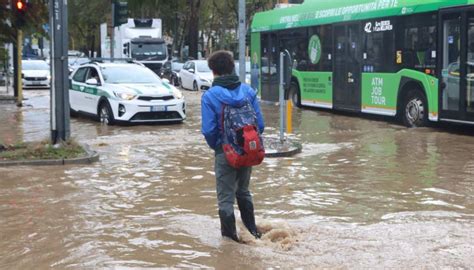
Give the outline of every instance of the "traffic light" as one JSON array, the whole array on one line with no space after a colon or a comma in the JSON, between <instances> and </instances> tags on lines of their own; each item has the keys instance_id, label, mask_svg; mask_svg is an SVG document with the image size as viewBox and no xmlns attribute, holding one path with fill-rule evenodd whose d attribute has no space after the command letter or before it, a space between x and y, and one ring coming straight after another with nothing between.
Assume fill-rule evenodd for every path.
<instances>
[{"instance_id":1,"label":"traffic light","mask_svg":"<svg viewBox=\"0 0 474 270\"><path fill-rule=\"evenodd\" d=\"M25 14L27 8L28 2L29 1L23 0L14 0L15 5L14 6L15 10L17 13L18 14Z\"/></svg>"},{"instance_id":2,"label":"traffic light","mask_svg":"<svg viewBox=\"0 0 474 270\"><path fill-rule=\"evenodd\" d=\"M25 23L25 19L28 1L26 0L13 0L15 13L16 13L16 22L17 26L21 26Z\"/></svg>"},{"instance_id":3,"label":"traffic light","mask_svg":"<svg viewBox=\"0 0 474 270\"><path fill-rule=\"evenodd\" d=\"M113 4L113 23L112 21L113 27L115 27L127 23L128 19L128 4L127 2L119 1L114 1Z\"/></svg>"}]
</instances>

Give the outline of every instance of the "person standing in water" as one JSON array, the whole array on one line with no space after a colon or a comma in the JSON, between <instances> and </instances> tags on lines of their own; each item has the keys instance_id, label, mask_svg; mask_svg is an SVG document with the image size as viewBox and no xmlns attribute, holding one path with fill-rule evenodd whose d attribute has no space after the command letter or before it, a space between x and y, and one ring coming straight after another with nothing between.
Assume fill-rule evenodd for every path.
<instances>
[{"instance_id":1,"label":"person standing in water","mask_svg":"<svg viewBox=\"0 0 474 270\"><path fill-rule=\"evenodd\" d=\"M239 77L234 74L234 61L230 52L226 51L217 51L210 56L208 60L208 64L214 75L214 79L212 87L203 95L201 100L202 118L202 132L209 147L215 151L215 168L216 186L221 232L222 236L227 237L235 241L239 242L239 238L237 234L234 212L234 202L236 198L241 215L242 221L251 234L256 238L260 238L261 234L258 232L255 221L253 201L249 189L252 167L247 167L235 168L229 165L223 150L223 110L224 106L238 107L248 103L252 105L257 117L258 131L261 134L264 130L264 121L260 109L256 91L249 86L239 81Z\"/></svg>"}]
</instances>

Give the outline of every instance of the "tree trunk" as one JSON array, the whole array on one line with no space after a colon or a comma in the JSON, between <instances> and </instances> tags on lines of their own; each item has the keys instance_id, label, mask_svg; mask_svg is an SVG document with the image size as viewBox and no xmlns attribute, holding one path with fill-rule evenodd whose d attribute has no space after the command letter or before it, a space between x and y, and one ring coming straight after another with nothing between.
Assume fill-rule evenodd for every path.
<instances>
[{"instance_id":1,"label":"tree trunk","mask_svg":"<svg viewBox=\"0 0 474 270\"><path fill-rule=\"evenodd\" d=\"M195 58L193 59L197 59L198 55L198 50L199 28L199 16L200 4L201 0L188 0L189 4L191 8L190 21L189 23L188 34L189 56Z\"/></svg>"}]
</instances>

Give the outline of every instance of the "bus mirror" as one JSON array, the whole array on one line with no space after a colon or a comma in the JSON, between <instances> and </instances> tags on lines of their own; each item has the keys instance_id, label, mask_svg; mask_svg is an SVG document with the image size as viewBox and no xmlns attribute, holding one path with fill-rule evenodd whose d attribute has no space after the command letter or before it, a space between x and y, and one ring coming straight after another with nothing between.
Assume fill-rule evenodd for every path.
<instances>
[{"instance_id":1,"label":"bus mirror","mask_svg":"<svg viewBox=\"0 0 474 270\"><path fill-rule=\"evenodd\" d=\"M290 53L288 50L284 50L284 54L283 69L283 80L285 92L288 92L290 88L291 82L292 73L293 65L293 61Z\"/></svg>"}]
</instances>

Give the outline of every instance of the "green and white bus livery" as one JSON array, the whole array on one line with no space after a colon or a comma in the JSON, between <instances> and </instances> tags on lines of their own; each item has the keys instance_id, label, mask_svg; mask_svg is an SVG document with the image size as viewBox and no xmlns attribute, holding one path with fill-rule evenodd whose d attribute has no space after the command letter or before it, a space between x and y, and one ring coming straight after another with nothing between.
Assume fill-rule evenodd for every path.
<instances>
[{"instance_id":1,"label":"green and white bus livery","mask_svg":"<svg viewBox=\"0 0 474 270\"><path fill-rule=\"evenodd\" d=\"M300 5L258 13L254 17L251 28L251 51L252 67L258 69L252 76L262 100L277 101L278 97L279 52L286 48L291 52L294 62L292 83L289 93L292 102L296 105L401 117L406 125L411 127L424 125L429 121L447 121L474 124L474 0L353 0L307 1Z\"/></svg>"}]
</instances>

